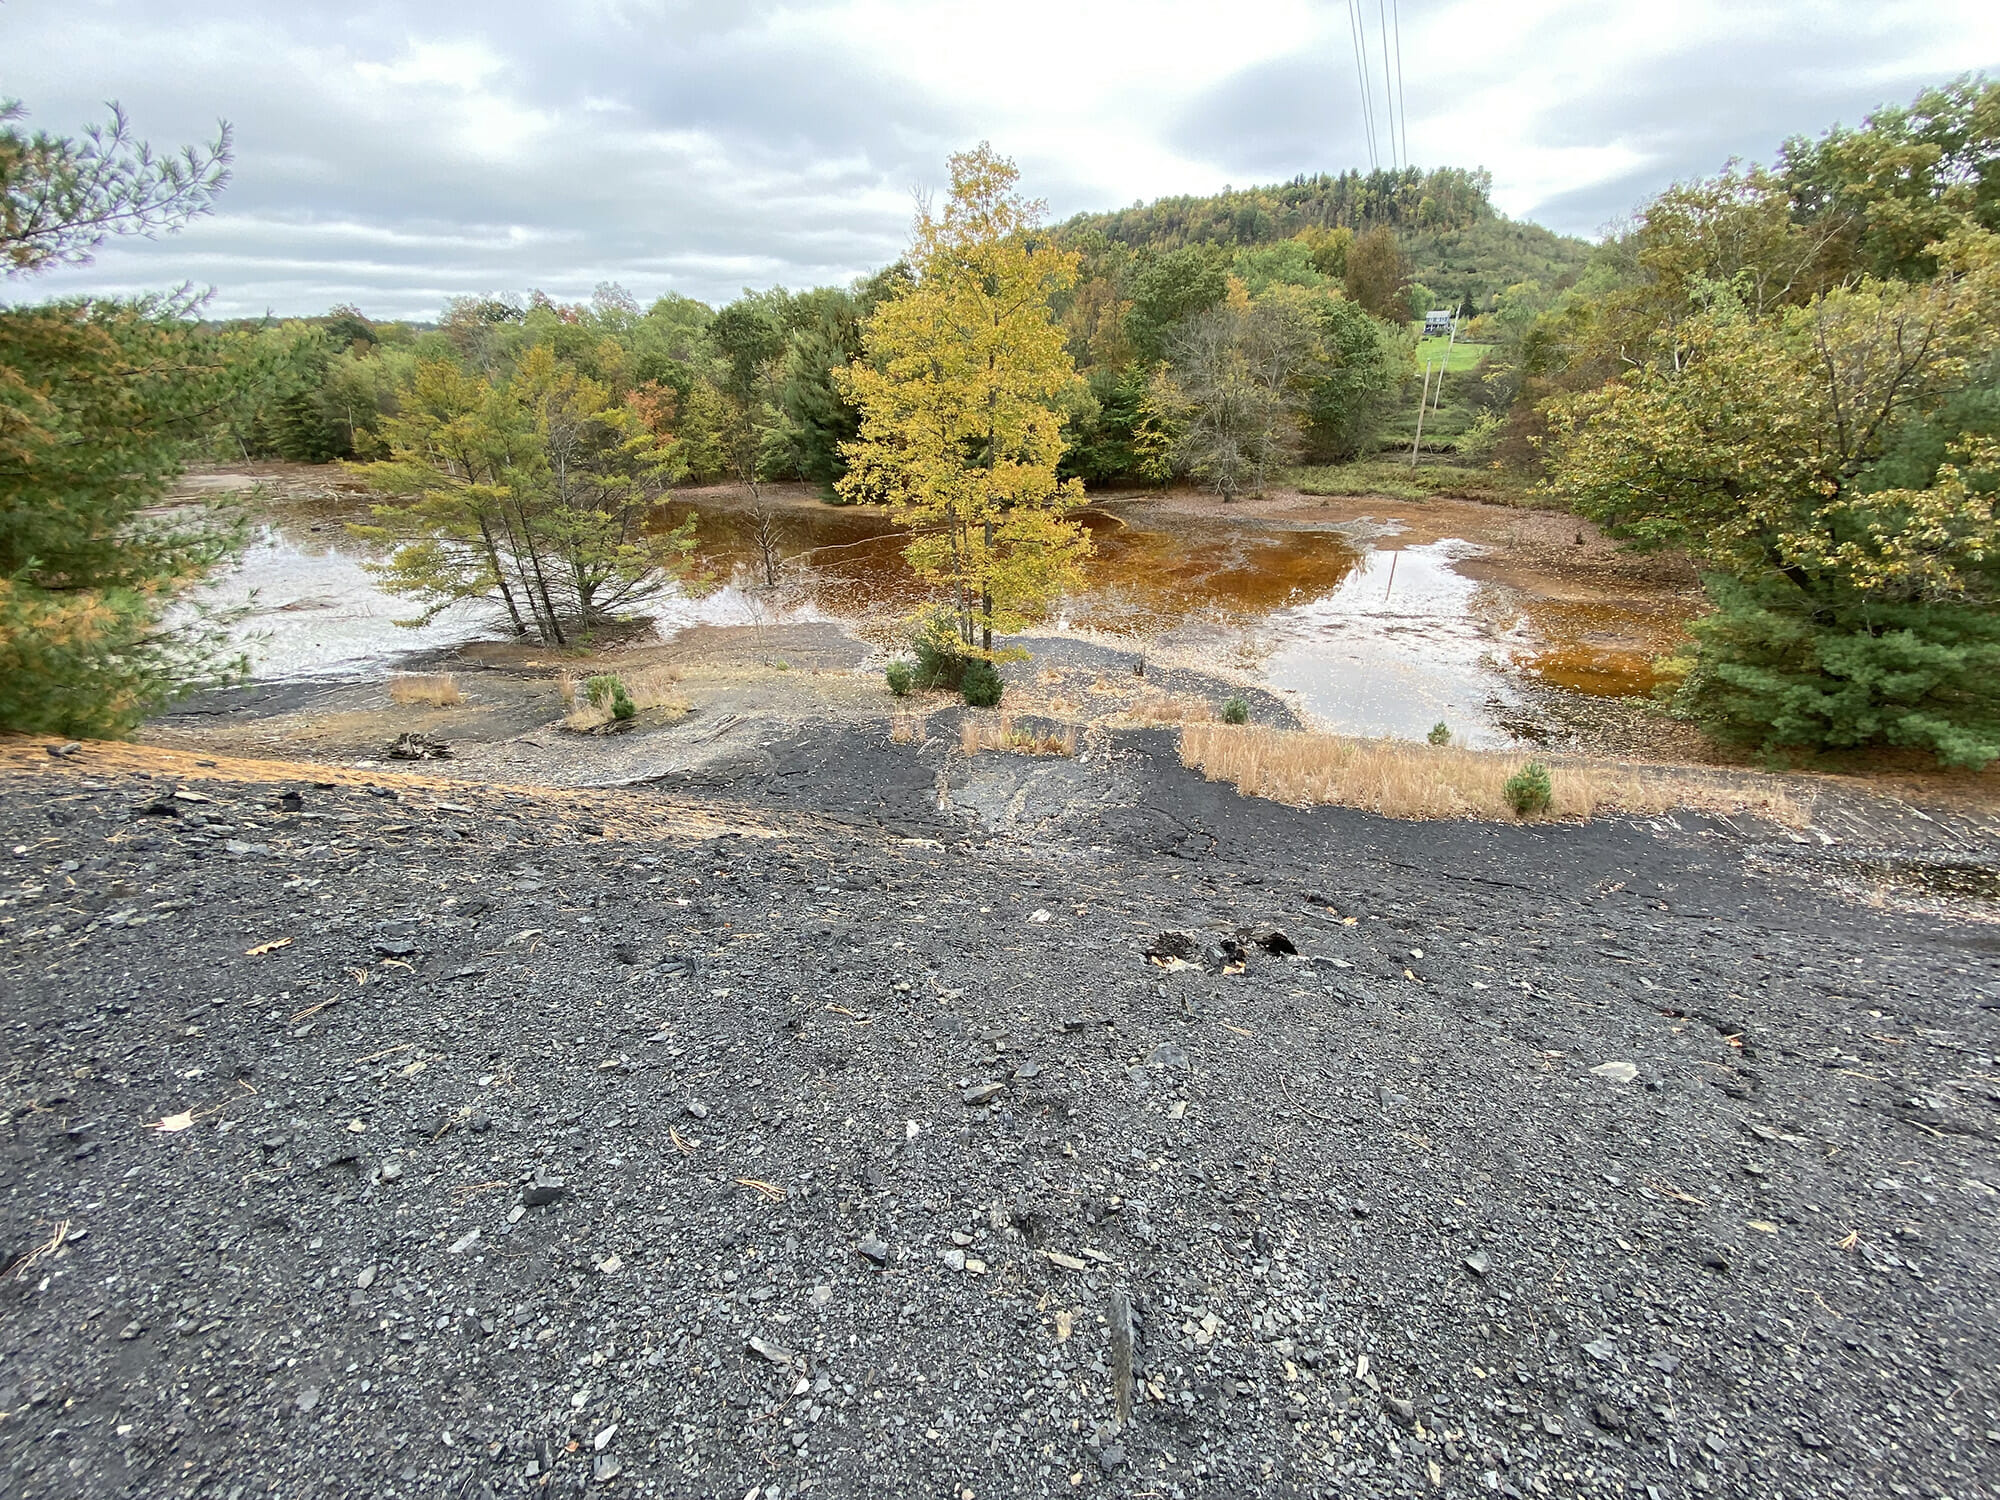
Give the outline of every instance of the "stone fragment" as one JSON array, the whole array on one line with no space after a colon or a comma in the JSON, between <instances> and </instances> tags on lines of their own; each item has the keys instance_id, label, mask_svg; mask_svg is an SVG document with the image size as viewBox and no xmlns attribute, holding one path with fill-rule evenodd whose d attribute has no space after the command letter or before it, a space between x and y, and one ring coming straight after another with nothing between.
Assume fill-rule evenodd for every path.
<instances>
[{"instance_id":1,"label":"stone fragment","mask_svg":"<svg viewBox=\"0 0 2000 1500\"><path fill-rule=\"evenodd\" d=\"M1238 929L1237 937L1240 944L1253 944L1273 956L1297 956L1298 950L1292 939L1281 929L1269 924L1259 924L1252 927Z\"/></svg>"},{"instance_id":2,"label":"stone fragment","mask_svg":"<svg viewBox=\"0 0 2000 1500\"><path fill-rule=\"evenodd\" d=\"M747 1341L747 1348L773 1364L788 1365L795 1363L798 1358L792 1351L756 1336L751 1336Z\"/></svg>"}]
</instances>

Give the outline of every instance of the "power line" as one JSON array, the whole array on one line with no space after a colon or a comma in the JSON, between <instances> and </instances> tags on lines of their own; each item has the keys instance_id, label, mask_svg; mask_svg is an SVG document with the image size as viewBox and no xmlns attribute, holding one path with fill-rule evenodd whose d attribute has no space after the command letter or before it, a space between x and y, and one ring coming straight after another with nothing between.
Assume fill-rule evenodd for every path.
<instances>
[{"instance_id":1,"label":"power line","mask_svg":"<svg viewBox=\"0 0 2000 1500\"><path fill-rule=\"evenodd\" d=\"M1368 89L1368 68L1366 44L1366 34L1357 0L1348 0L1348 40L1354 41L1354 79L1360 88L1360 99L1362 103L1362 136L1368 145L1368 168L1373 171L1380 162L1376 149L1376 131L1374 127L1374 101Z\"/></svg>"},{"instance_id":2,"label":"power line","mask_svg":"<svg viewBox=\"0 0 2000 1500\"><path fill-rule=\"evenodd\" d=\"M1391 162L1393 166L1401 166L1396 141L1396 116L1390 70L1389 30L1387 18L1386 0L1378 0L1378 16L1380 20L1385 93L1385 112L1387 120Z\"/></svg>"},{"instance_id":3,"label":"power line","mask_svg":"<svg viewBox=\"0 0 2000 1500\"><path fill-rule=\"evenodd\" d=\"M1379 167L1374 119L1365 63L1365 30L1357 0L1347 0L1351 39L1353 44L1364 130L1364 134L1371 171Z\"/></svg>"},{"instance_id":4,"label":"power line","mask_svg":"<svg viewBox=\"0 0 2000 1500\"><path fill-rule=\"evenodd\" d=\"M1404 162L1409 165L1411 161L1407 135L1406 99L1400 44L1400 0L1390 0L1395 36L1395 65L1397 89L1397 116L1402 138L1402 149Z\"/></svg>"}]
</instances>

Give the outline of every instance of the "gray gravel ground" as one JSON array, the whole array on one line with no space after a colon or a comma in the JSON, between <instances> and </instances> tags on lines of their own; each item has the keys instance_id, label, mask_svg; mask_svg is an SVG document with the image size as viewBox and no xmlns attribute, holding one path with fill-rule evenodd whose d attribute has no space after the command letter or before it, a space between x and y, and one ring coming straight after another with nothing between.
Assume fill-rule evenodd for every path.
<instances>
[{"instance_id":1,"label":"gray gravel ground","mask_svg":"<svg viewBox=\"0 0 2000 1500\"><path fill-rule=\"evenodd\" d=\"M941 798L933 755L828 728L702 783L698 797L745 832L702 840L647 835L633 814L691 805L685 785L575 799L142 778L77 759L0 779L0 1104L7 1120L0 1256L0 1490L11 1496L951 1495L1966 1496L1998 1494L2000 948L1990 924L1860 905L1698 819L1564 826L1421 825L1248 801L1182 771L1159 735L1120 740L1098 787L1034 822L973 817L975 786ZM1164 969L1141 952L1162 929L1192 929L1209 948L1259 922L1283 927L1300 954ZM1130 1420L1118 1419L1119 1303L1132 1309ZM980 756L968 780L1027 774L1019 757Z\"/></svg>"}]
</instances>

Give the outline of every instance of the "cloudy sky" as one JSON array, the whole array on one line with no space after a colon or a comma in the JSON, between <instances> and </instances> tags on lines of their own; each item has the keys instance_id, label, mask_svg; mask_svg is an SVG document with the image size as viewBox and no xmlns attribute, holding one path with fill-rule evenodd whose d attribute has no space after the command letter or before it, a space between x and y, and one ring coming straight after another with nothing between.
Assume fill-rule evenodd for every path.
<instances>
[{"instance_id":1,"label":"cloudy sky","mask_svg":"<svg viewBox=\"0 0 2000 1500\"><path fill-rule=\"evenodd\" d=\"M167 240L107 247L94 265L0 288L0 296L129 291L190 281L214 287L217 314L305 313L352 301L374 316L432 317L450 294L541 289L568 300L615 279L644 300L672 290L716 302L749 287L841 282L893 259L906 236L913 191L940 182L948 152L984 138L1020 162L1026 187L1066 214L1369 163L1349 4L1307 0L757 0L340 0L0 0L0 93L22 99L36 127L72 133L116 98L156 144L199 139L226 117L237 130L236 176L214 216ZM1963 71L2000 72L2000 4L1982 0L1769 3L1741 0L1400 0L1356 0L1366 20L1378 155L1485 168L1505 213L1591 236L1675 177L1711 171L1732 155L1767 160L1786 135L1815 132ZM1380 42L1385 14L1400 42L1404 130L1388 140Z\"/></svg>"}]
</instances>

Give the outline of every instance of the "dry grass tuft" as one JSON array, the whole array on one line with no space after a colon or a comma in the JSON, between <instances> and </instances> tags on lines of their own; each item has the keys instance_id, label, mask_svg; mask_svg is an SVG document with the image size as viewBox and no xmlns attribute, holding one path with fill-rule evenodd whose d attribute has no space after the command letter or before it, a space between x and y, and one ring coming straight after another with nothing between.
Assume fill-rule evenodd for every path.
<instances>
[{"instance_id":1,"label":"dry grass tuft","mask_svg":"<svg viewBox=\"0 0 2000 1500\"><path fill-rule=\"evenodd\" d=\"M924 738L928 716L921 712L899 710L892 712L890 728L890 739L892 743L905 744L919 744Z\"/></svg>"},{"instance_id":2,"label":"dry grass tuft","mask_svg":"<svg viewBox=\"0 0 2000 1500\"><path fill-rule=\"evenodd\" d=\"M965 719L961 728L961 748L968 757L978 754L982 749L995 749L1024 754L1074 756L1077 742L1077 728L1072 725L1040 733L1015 728L1011 714L1003 712L994 720Z\"/></svg>"},{"instance_id":3,"label":"dry grass tuft","mask_svg":"<svg viewBox=\"0 0 2000 1500\"><path fill-rule=\"evenodd\" d=\"M1384 739L1362 739L1251 726L1194 723L1183 727L1181 760L1210 779L1231 782L1243 793L1297 805L1332 804L1362 808L1392 817L1418 819L1465 817L1514 820L1504 786L1534 755L1483 752ZM1803 826L1810 813L1779 785L1749 794L1695 776L1548 762L1554 798L1549 817L1584 820L1603 810L1651 816L1679 807L1724 813L1749 812L1787 826Z\"/></svg>"},{"instance_id":4,"label":"dry grass tuft","mask_svg":"<svg viewBox=\"0 0 2000 1500\"><path fill-rule=\"evenodd\" d=\"M600 673L566 670L559 675L558 684L566 711L563 724L571 730L588 732L610 723L613 717L610 699L596 705L590 702L586 686L591 676L610 675L618 677L640 713L650 709L685 709L688 705L674 690L680 679L679 671L666 665Z\"/></svg>"},{"instance_id":5,"label":"dry grass tuft","mask_svg":"<svg viewBox=\"0 0 2000 1500\"><path fill-rule=\"evenodd\" d=\"M389 681L389 691L392 702L400 706L423 705L435 707L457 706L465 702L464 697L453 675L449 673L417 674L393 675Z\"/></svg>"},{"instance_id":6,"label":"dry grass tuft","mask_svg":"<svg viewBox=\"0 0 2000 1500\"><path fill-rule=\"evenodd\" d=\"M1132 704L1126 711L1128 717L1140 723L1153 725L1176 724L1184 725L1210 722L1215 718L1214 706L1205 700L1180 697L1150 692Z\"/></svg>"}]
</instances>

